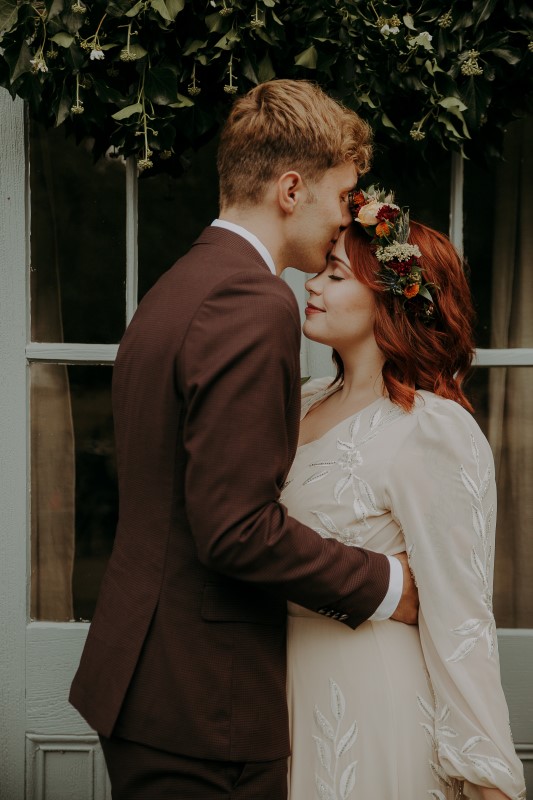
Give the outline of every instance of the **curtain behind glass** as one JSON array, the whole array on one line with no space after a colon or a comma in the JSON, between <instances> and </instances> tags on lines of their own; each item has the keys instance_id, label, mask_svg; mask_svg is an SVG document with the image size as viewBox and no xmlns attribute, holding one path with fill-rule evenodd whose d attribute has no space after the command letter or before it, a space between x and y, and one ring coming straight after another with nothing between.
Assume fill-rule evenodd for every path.
<instances>
[{"instance_id":1,"label":"curtain behind glass","mask_svg":"<svg viewBox=\"0 0 533 800\"><path fill-rule=\"evenodd\" d=\"M533 627L533 492L530 485L533 471L533 368L509 368L490 370L488 436L494 452L499 492L497 544L494 590L495 610L499 625L503 627ZM531 147L533 131L533 117L511 127L507 135L505 161L498 169L494 202L496 209L494 231L491 348L533 347L533 172L533 153Z\"/></svg>"}]
</instances>

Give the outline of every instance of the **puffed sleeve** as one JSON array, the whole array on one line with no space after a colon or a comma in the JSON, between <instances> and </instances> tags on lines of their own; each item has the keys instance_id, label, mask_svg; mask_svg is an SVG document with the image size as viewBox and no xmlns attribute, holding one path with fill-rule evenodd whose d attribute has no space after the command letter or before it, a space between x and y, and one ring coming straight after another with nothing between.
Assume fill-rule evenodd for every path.
<instances>
[{"instance_id":1,"label":"puffed sleeve","mask_svg":"<svg viewBox=\"0 0 533 800\"><path fill-rule=\"evenodd\" d=\"M312 405L319 400L321 395L325 396L334 390L331 386L334 377L321 377L319 378L312 378L306 381L303 384L301 388L301 402L302 418Z\"/></svg>"},{"instance_id":2,"label":"puffed sleeve","mask_svg":"<svg viewBox=\"0 0 533 800\"><path fill-rule=\"evenodd\" d=\"M433 767L445 783L452 778L465 780L464 791L466 797L480 798L476 785L497 788L514 800L525 798L523 767L515 752L510 732L508 710L501 684L495 623L492 608L492 587L496 507L496 492L493 459L489 445L472 416L456 403L424 393L424 400L413 412L408 434L394 454L388 468L387 489L392 512L403 530L411 566L419 590L420 604L419 626L422 646L434 694L434 703L419 697L421 723L435 744L439 760Z\"/></svg>"}]
</instances>

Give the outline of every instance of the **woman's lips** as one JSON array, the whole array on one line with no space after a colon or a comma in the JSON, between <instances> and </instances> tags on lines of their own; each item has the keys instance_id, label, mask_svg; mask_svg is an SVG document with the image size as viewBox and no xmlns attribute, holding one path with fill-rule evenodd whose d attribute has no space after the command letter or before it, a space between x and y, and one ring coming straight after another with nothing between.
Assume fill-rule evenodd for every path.
<instances>
[{"instance_id":1,"label":"woman's lips","mask_svg":"<svg viewBox=\"0 0 533 800\"><path fill-rule=\"evenodd\" d=\"M323 313L324 310L316 307L309 303L308 303L305 309L305 314L307 315L311 315L319 313Z\"/></svg>"}]
</instances>

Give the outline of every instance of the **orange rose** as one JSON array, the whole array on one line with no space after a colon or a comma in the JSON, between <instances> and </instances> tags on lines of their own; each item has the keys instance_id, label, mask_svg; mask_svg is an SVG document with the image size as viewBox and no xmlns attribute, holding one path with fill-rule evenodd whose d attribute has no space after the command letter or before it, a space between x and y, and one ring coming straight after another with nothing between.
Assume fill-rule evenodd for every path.
<instances>
[{"instance_id":1,"label":"orange rose","mask_svg":"<svg viewBox=\"0 0 533 800\"><path fill-rule=\"evenodd\" d=\"M414 283L406 287L403 291L404 296L409 299L415 297L418 293L420 288L419 284Z\"/></svg>"},{"instance_id":2,"label":"orange rose","mask_svg":"<svg viewBox=\"0 0 533 800\"><path fill-rule=\"evenodd\" d=\"M390 227L387 222L383 221L376 226L376 235L379 237L385 237L389 235L390 231Z\"/></svg>"}]
</instances>

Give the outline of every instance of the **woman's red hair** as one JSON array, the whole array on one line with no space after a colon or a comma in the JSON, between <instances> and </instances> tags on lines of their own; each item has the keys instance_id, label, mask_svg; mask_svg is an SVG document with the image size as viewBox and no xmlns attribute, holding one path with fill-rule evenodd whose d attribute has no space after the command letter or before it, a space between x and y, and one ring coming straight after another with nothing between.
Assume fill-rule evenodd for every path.
<instances>
[{"instance_id":1,"label":"woman's red hair","mask_svg":"<svg viewBox=\"0 0 533 800\"><path fill-rule=\"evenodd\" d=\"M474 351L473 332L474 313L470 290L465 275L463 261L447 237L423 224L411 221L409 242L419 246L425 281L436 285L430 288L435 304L435 316L430 322L425 321L414 312L416 299L403 304L403 298L393 295L380 284L377 274L379 267L370 238L357 223L353 223L346 231L345 246L355 277L375 293L376 306L374 332L377 344L385 358L382 374L385 386L392 401L408 412L413 408L416 389L428 390L442 397L456 401L470 411L474 410L462 390L462 383L471 366ZM333 359L337 367L337 380L343 379L344 369L340 356L334 351Z\"/></svg>"}]
</instances>

